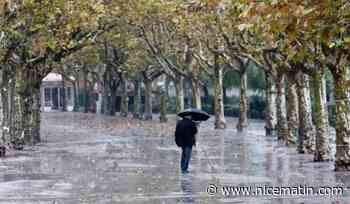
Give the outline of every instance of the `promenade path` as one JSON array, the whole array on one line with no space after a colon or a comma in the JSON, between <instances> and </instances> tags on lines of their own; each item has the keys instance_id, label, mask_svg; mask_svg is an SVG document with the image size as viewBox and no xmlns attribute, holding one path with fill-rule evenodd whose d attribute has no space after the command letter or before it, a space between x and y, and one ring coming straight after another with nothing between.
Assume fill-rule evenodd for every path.
<instances>
[{"instance_id":1,"label":"promenade path","mask_svg":"<svg viewBox=\"0 0 350 204\"><path fill-rule=\"evenodd\" d=\"M350 186L350 172L333 172L333 162L314 163L311 155L297 154L295 148L288 148L279 143L276 138L264 136L264 124L259 121L251 121L248 130L244 133L237 133L235 129L236 119L228 119L229 128L225 130L214 130L212 120L201 124L197 145L194 149L189 174L181 175L179 168L180 151L174 143L175 116L170 117L169 123L159 124L157 120L151 122L127 120L116 117L97 116L93 114L71 113L42 113L42 143L19 152L10 152L6 158L0 160L0 203L13 204L76 204L80 203L103 204L119 203L124 204L171 204L184 203L217 204L221 203L290 204L350 203L348 186ZM296 192L297 187L313 187L313 192L308 191L308 195L303 191ZM224 196L223 187L233 187ZM335 191L338 186L343 190L342 195ZM277 194L279 189L283 195L272 196L273 191ZM315 195L321 189L323 195ZM241 195L233 195L241 190ZM288 187L292 190L288 195Z\"/></svg>"}]
</instances>

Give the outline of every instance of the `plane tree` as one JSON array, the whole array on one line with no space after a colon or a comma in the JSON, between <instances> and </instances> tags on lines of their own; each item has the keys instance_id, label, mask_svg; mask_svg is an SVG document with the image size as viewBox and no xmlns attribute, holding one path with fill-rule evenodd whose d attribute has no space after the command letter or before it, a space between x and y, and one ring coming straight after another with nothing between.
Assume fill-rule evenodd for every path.
<instances>
[{"instance_id":1,"label":"plane tree","mask_svg":"<svg viewBox=\"0 0 350 204\"><path fill-rule=\"evenodd\" d=\"M334 80L334 92L336 104L336 140L337 146L335 166L337 170L349 169L349 159L348 127L348 116L349 112L347 102L347 81L349 34L349 1L324 1L310 1L298 3L292 1L263 3L252 3L254 6L252 13L270 17L265 19L269 24L274 26L272 30L276 37L283 38L282 44L286 58L294 64L293 69L303 70L304 73L309 73L313 81L314 90L316 102L315 108L316 134L316 149L315 160L326 161L331 158L329 150L328 136L326 124L326 112L325 107L323 74L325 69L330 69ZM266 14L271 12L273 15Z\"/></svg>"},{"instance_id":2,"label":"plane tree","mask_svg":"<svg viewBox=\"0 0 350 204\"><path fill-rule=\"evenodd\" d=\"M12 114L11 125L4 126L5 132L3 137L7 144L16 148L21 148L24 144L34 144L40 142L40 87L42 79L53 69L53 64L70 55L78 51L95 40L95 38L104 32L115 26L113 19L121 17L116 15L122 3L117 8L116 4L110 5L105 5L109 3L94 0L82 1L65 1L61 0L49 1L2 1L1 13L2 22L5 18L6 25L1 27L1 34L10 41L6 45L16 44L5 51L6 55L4 64L10 65L13 72L15 87L13 95L13 100L14 110ZM111 17L106 17L111 15L111 10L115 11Z\"/></svg>"}]
</instances>

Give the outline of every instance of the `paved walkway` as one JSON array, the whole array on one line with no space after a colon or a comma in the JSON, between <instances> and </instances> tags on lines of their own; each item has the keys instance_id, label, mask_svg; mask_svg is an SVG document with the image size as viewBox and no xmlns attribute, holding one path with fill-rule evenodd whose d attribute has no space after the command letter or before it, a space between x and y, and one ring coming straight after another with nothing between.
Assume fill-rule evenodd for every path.
<instances>
[{"instance_id":1,"label":"paved walkway","mask_svg":"<svg viewBox=\"0 0 350 204\"><path fill-rule=\"evenodd\" d=\"M235 120L229 119L230 128L226 130L213 130L212 121L201 124L198 146L194 149L189 175L181 175L179 169L180 150L173 143L174 119L168 124L130 121L126 122L112 117L99 117L91 114L55 113L44 113L43 118L42 133L44 141L41 145L29 148L22 152L12 152L10 156L0 161L0 203L72 204L83 203L110 204L114 203L137 204L146 204L205 203L209 204L224 203L280 203L285 204L308 203L350 203L350 197L346 186L350 185L350 173L333 172L333 163L312 163L312 155L300 155L292 148L286 148L271 137L265 137L263 124L259 122L251 122L248 132L239 134L234 130ZM342 186L344 191L342 196L331 195L326 196L302 195L296 196L297 192L291 188L293 195L275 196L234 196L232 190L225 196L222 191L224 186L240 186L242 190L250 187L252 194L256 192L256 187L268 194L278 190L280 186L289 187L302 185L315 188L315 192L322 186L330 187ZM212 195L207 194L208 186Z\"/></svg>"}]
</instances>

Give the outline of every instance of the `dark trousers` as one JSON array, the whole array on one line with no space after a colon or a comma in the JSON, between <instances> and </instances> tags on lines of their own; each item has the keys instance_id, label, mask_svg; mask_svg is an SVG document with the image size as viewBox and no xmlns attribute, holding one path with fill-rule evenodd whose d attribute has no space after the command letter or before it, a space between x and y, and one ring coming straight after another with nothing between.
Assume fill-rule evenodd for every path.
<instances>
[{"instance_id":1,"label":"dark trousers","mask_svg":"<svg viewBox=\"0 0 350 204\"><path fill-rule=\"evenodd\" d=\"M192 151L192 147L190 146L184 146L186 147L182 147L181 165L181 170L182 172L186 172L188 169L189 164L191 157Z\"/></svg>"}]
</instances>

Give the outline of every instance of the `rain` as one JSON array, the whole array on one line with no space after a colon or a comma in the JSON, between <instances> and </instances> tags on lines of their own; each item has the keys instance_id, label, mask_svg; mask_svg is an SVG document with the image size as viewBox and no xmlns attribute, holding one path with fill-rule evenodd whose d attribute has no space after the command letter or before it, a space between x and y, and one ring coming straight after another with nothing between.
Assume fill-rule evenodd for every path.
<instances>
[{"instance_id":1,"label":"rain","mask_svg":"<svg viewBox=\"0 0 350 204\"><path fill-rule=\"evenodd\" d=\"M171 116L166 125L155 122L142 122L131 119L119 119L111 117L70 113L44 113L42 127L43 143L32 147L28 147L23 151L13 151L0 161L0 203L53 203L57 204L92 203L168 204L183 203L286 203L290 204L307 203L347 203L348 199L349 172L334 172L332 162L314 163L310 154L298 155L293 148L287 148L274 137L267 137L262 130L264 124L259 121L252 121L247 131L239 134L233 125L225 130L214 130L211 119L200 124L197 144L193 151L189 174L182 175L178 166L181 152L174 142L175 116ZM224 195L219 189L217 195L209 195L206 190L212 184L219 188L225 186L293 186L304 185L313 187L328 186L341 186L345 189L343 195L316 196L304 195L279 197L275 196L242 196ZM228 118L229 124L235 124L236 119Z\"/></svg>"}]
</instances>

